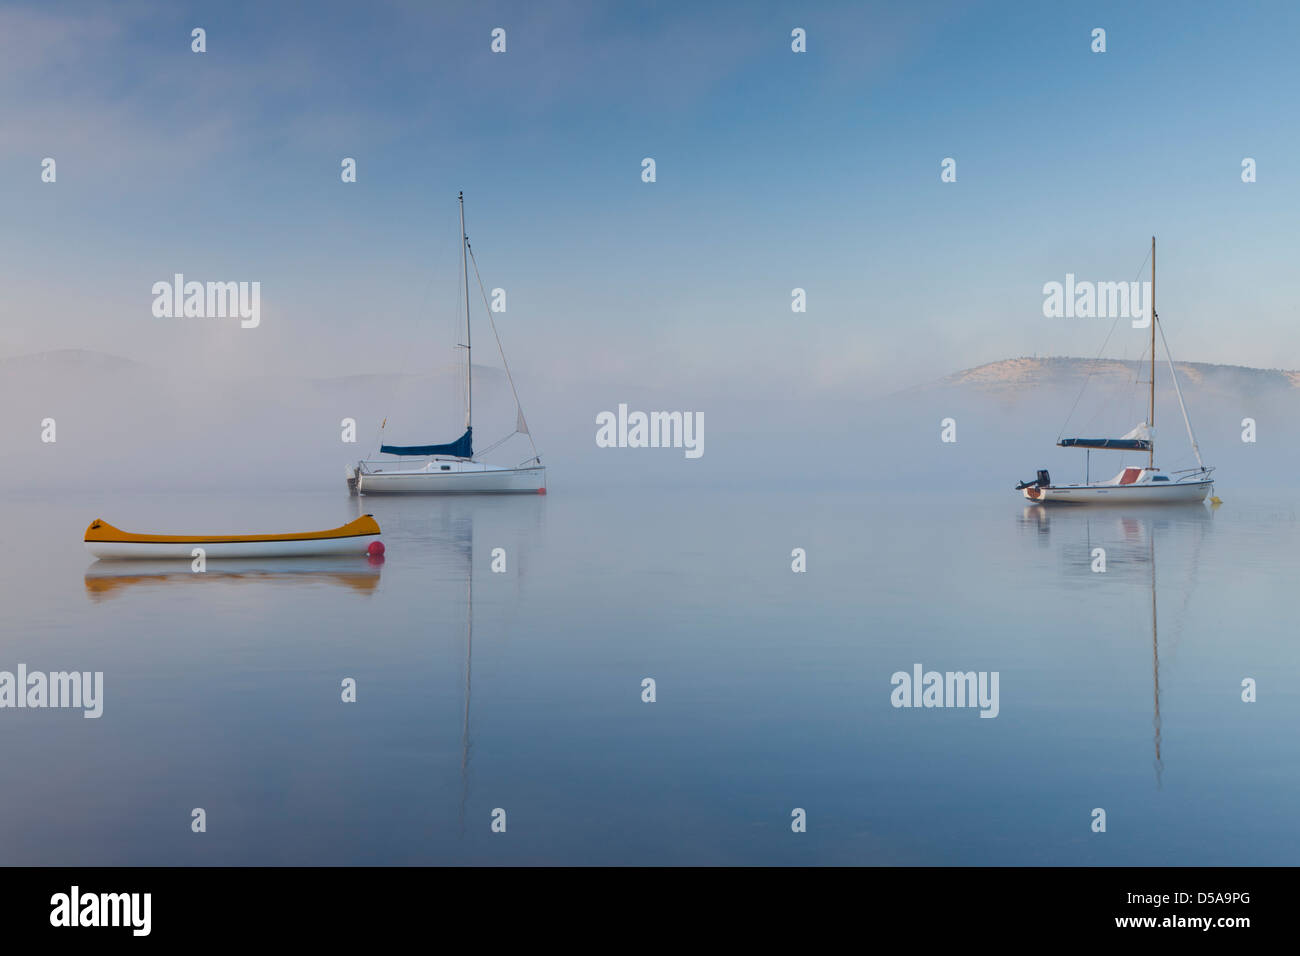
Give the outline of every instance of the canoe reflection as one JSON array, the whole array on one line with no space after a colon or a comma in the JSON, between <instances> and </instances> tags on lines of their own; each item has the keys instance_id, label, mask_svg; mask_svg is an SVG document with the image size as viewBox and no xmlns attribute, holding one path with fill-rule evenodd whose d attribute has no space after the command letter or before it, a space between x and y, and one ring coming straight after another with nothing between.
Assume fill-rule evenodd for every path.
<instances>
[{"instance_id":1,"label":"canoe reflection","mask_svg":"<svg viewBox=\"0 0 1300 956\"><path fill-rule=\"evenodd\" d=\"M210 586L217 581L228 585L257 584L296 587L323 585L343 587L369 596L379 587L383 558L355 558L350 556L336 558L288 558L239 561L225 560L215 567L211 562L203 573L191 571L188 564L178 567L177 562L132 562L128 569L117 563L110 569L97 566L86 572L84 582L87 596L96 602L118 597L134 588L139 589L155 586Z\"/></svg>"}]
</instances>

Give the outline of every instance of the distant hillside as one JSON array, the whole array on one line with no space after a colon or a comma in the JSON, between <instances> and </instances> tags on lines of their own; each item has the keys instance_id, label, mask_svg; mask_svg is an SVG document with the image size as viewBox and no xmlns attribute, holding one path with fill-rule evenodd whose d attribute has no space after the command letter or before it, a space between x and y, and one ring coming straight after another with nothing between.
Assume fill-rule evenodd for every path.
<instances>
[{"instance_id":1,"label":"distant hillside","mask_svg":"<svg viewBox=\"0 0 1300 956\"><path fill-rule=\"evenodd\" d=\"M12 373L27 369L49 372L68 371L78 371L90 369L120 371L130 369L142 370L148 367L133 360L97 351L81 349L62 349L43 352L0 358L0 373Z\"/></svg>"},{"instance_id":2,"label":"distant hillside","mask_svg":"<svg viewBox=\"0 0 1300 956\"><path fill-rule=\"evenodd\" d=\"M28 372L39 376L66 373L73 375L129 371L144 375L155 373L162 374L163 370L150 365L104 352L82 349L61 349L0 358L0 385L4 376L18 376ZM377 382L385 383L453 379L458 379L464 375L463 365L446 364L432 367L422 374L373 372L331 377L297 377L295 381L317 383L324 385L365 385ZM504 373L499 367L474 365L475 384L505 382ZM284 381L286 376L276 375L246 376Z\"/></svg>"},{"instance_id":3,"label":"distant hillside","mask_svg":"<svg viewBox=\"0 0 1300 956\"><path fill-rule=\"evenodd\" d=\"M1149 368L1147 362L1063 357L1030 358L1020 357L991 363L953 373L927 388L969 387L984 393L998 396L1040 387L1078 386L1089 380L1090 385L1104 387L1108 385L1121 386L1146 378ZM1177 362L1176 367L1180 382L1186 388L1232 394L1242 397L1300 389L1300 371L1190 362ZM1169 385L1167 365L1157 366L1157 387Z\"/></svg>"}]
</instances>

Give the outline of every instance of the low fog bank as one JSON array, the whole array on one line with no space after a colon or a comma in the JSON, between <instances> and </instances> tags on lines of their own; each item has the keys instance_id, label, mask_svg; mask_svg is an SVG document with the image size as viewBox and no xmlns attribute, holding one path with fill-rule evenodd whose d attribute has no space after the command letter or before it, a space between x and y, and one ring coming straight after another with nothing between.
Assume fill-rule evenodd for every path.
<instances>
[{"instance_id":1,"label":"low fog bank","mask_svg":"<svg viewBox=\"0 0 1300 956\"><path fill-rule=\"evenodd\" d=\"M1041 386L1014 396L994 396L953 385L892 397L879 405L881 443L896 482L921 482L935 487L1008 488L1020 480L1033 480L1037 469L1047 468L1055 481L1083 481L1088 467L1092 481L1113 478L1124 464L1146 464L1146 453L1093 450L1089 457L1084 451L1056 446L1059 437L1118 438L1145 419L1145 402L1138 408L1095 415L1077 413L1066 421L1079 392L1071 386ZM1295 487L1300 455L1289 437L1291 421L1300 410L1300 393L1205 401L1195 389L1183 388L1204 463L1216 469L1214 477L1221 488L1232 486L1258 488ZM1197 466L1172 387L1156 388L1156 465L1168 473ZM1255 419L1257 440L1253 443L1242 442L1242 419ZM943 420L954 421L956 442L942 442Z\"/></svg>"},{"instance_id":2,"label":"low fog bank","mask_svg":"<svg viewBox=\"0 0 1300 956\"><path fill-rule=\"evenodd\" d=\"M1084 454L1054 446L1079 391L1077 368L1069 365L1010 375L973 370L872 402L780 396L754 401L704 391L553 387L541 379L518 377L521 398L554 494L567 488L659 486L792 489L1008 489L1044 466L1064 481L1083 478ZM459 373L454 367L420 375L365 375L323 380L263 377L234 380L191 378L104 354L74 350L0 361L0 445L6 453L0 488L63 493L116 491L344 491L344 467L378 451L380 422L388 418L383 440L396 444L442 443L459 437L464 420ZM1216 467L1221 487L1292 487L1300 454L1288 434L1300 406L1300 391L1278 374L1265 381L1254 370L1222 368L1214 378L1188 373L1184 392L1205 460ZM621 402L631 411L703 412L703 456L689 459L684 448L603 448L596 446L597 414L617 411ZM1145 398L1118 372L1115 381L1091 381L1065 434L1086 437L1117 437L1145 417ZM514 406L508 383L500 370L475 368L475 445L480 451L515 428ZM1171 386L1157 386L1157 464L1168 471L1195 465ZM1142 456L1092 452L1092 478L1108 477ZM526 436L516 436L486 459L501 464L520 463L532 455ZM1242 442L1243 418L1257 421L1257 442ZM356 443L342 442L344 418L356 420ZM46 418L55 420L55 443L41 441ZM956 442L943 442L944 419L953 419Z\"/></svg>"}]
</instances>

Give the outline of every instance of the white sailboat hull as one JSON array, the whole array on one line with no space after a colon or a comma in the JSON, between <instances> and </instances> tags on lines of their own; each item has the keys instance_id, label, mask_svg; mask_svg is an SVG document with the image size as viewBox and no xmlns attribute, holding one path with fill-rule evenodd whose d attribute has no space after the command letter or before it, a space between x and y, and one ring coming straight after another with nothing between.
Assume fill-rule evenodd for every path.
<instances>
[{"instance_id":1,"label":"white sailboat hull","mask_svg":"<svg viewBox=\"0 0 1300 956\"><path fill-rule=\"evenodd\" d=\"M1023 493L1026 498L1037 503L1096 504L1153 504L1199 502L1204 501L1213 488L1213 480L1178 482L1158 482L1124 485L1073 485L1024 488Z\"/></svg>"},{"instance_id":2,"label":"white sailboat hull","mask_svg":"<svg viewBox=\"0 0 1300 956\"><path fill-rule=\"evenodd\" d=\"M396 494L545 494L545 467L509 468L470 462L435 462L422 468L378 467L387 463L364 462L350 471L348 481L353 493L365 495Z\"/></svg>"}]
</instances>

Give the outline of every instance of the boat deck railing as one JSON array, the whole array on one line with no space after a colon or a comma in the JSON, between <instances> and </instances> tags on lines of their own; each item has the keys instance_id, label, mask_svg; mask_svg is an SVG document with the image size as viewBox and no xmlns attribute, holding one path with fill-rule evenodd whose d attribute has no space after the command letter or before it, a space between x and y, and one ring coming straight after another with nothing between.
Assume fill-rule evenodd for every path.
<instances>
[{"instance_id":1,"label":"boat deck railing","mask_svg":"<svg viewBox=\"0 0 1300 956\"><path fill-rule=\"evenodd\" d=\"M1183 477L1177 478L1174 483L1186 482L1193 479L1206 478L1215 470L1213 466L1212 467L1188 469L1172 472L1173 475L1182 475Z\"/></svg>"},{"instance_id":2,"label":"boat deck railing","mask_svg":"<svg viewBox=\"0 0 1300 956\"><path fill-rule=\"evenodd\" d=\"M362 459L357 462L358 466L408 464L418 461L458 463L465 465L472 465L485 468L492 467L507 467L505 466L494 466L480 460L437 456L396 456L386 459ZM540 457L531 457L511 467L518 469L529 467L544 467L541 462Z\"/></svg>"}]
</instances>

